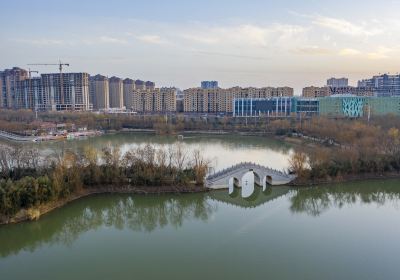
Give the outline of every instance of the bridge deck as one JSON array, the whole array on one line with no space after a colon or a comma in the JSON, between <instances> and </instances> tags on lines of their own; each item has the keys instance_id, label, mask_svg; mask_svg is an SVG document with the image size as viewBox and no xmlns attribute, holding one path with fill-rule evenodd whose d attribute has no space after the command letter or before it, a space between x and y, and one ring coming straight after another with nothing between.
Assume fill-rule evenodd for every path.
<instances>
[{"instance_id":1,"label":"bridge deck","mask_svg":"<svg viewBox=\"0 0 400 280\"><path fill-rule=\"evenodd\" d=\"M230 178L234 177L240 182L244 174L251 170L255 172L259 176L262 181L268 176L270 180L269 184L274 185L283 185L287 184L293 180L295 176L288 174L284 172L273 169L257 164L249 162L243 162L215 173L208 176L206 179L207 187L217 189L228 188L228 183Z\"/></svg>"}]
</instances>

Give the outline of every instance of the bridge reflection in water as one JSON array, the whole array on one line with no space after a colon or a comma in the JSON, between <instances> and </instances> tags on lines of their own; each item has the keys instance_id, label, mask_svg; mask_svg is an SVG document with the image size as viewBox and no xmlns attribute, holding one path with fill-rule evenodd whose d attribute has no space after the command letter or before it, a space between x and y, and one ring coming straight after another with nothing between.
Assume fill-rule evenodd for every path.
<instances>
[{"instance_id":1,"label":"bridge reflection in water","mask_svg":"<svg viewBox=\"0 0 400 280\"><path fill-rule=\"evenodd\" d=\"M239 189L235 189L233 193L229 195L224 191L220 190L209 192L208 195L211 199L231 205L234 205L243 208L255 208L278 198L287 194L290 190L290 188L285 186L279 187L270 187L263 191L261 187L256 186L253 194L249 197L245 198L241 197Z\"/></svg>"}]
</instances>

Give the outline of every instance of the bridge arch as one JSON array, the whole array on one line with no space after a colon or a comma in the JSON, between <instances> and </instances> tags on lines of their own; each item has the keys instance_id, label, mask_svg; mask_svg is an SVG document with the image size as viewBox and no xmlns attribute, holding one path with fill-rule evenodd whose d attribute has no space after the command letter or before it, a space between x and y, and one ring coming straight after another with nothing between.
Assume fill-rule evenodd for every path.
<instances>
[{"instance_id":1,"label":"bridge arch","mask_svg":"<svg viewBox=\"0 0 400 280\"><path fill-rule=\"evenodd\" d=\"M228 184L229 194L233 194L235 190L235 186L236 188L240 187L240 181L239 179L235 177L231 177L228 182Z\"/></svg>"},{"instance_id":2,"label":"bridge arch","mask_svg":"<svg viewBox=\"0 0 400 280\"><path fill-rule=\"evenodd\" d=\"M250 170L246 172L243 176L241 181L242 183L242 197L245 198L250 197L254 192L255 188L255 184L260 184L260 178L258 174L252 170L250 168Z\"/></svg>"},{"instance_id":3,"label":"bridge arch","mask_svg":"<svg viewBox=\"0 0 400 280\"><path fill-rule=\"evenodd\" d=\"M284 172L272 169L258 164L247 162L243 162L222 170L209 175L206 179L206 183L207 187L214 189L219 189L226 188L229 184L232 189L236 185L243 187L243 176L251 171L252 178L253 184L255 183L262 187L264 191L266 190L268 185L282 185L287 184L293 180L296 176L288 174ZM230 179L232 178L237 178L235 179ZM228 183L231 180L230 184Z\"/></svg>"},{"instance_id":4,"label":"bridge arch","mask_svg":"<svg viewBox=\"0 0 400 280\"><path fill-rule=\"evenodd\" d=\"M267 175L265 176L264 177L262 183L263 191L265 191L269 185L272 185L272 177L271 175Z\"/></svg>"},{"instance_id":5,"label":"bridge arch","mask_svg":"<svg viewBox=\"0 0 400 280\"><path fill-rule=\"evenodd\" d=\"M249 169L249 172L253 172L254 176L254 183L258 185L259 186L263 185L262 184L262 180L259 172L257 171L259 170Z\"/></svg>"}]
</instances>

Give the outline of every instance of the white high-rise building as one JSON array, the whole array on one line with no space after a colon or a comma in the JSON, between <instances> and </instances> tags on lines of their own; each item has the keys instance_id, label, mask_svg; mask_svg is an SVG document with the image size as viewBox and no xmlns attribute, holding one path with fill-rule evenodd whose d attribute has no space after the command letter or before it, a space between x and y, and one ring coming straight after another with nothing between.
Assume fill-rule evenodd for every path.
<instances>
[{"instance_id":1,"label":"white high-rise building","mask_svg":"<svg viewBox=\"0 0 400 280\"><path fill-rule=\"evenodd\" d=\"M110 108L116 108L121 109L124 107L123 90L123 83L122 79L119 78L114 76L109 79L109 92L110 104Z\"/></svg>"}]
</instances>

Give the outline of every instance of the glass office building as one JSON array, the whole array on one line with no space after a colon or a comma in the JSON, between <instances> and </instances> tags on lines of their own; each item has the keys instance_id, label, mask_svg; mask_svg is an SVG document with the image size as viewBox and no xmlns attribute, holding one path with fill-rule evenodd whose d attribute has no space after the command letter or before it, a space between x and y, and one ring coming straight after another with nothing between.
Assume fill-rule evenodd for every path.
<instances>
[{"instance_id":1,"label":"glass office building","mask_svg":"<svg viewBox=\"0 0 400 280\"><path fill-rule=\"evenodd\" d=\"M252 117L265 116L289 116L292 111L292 106L293 98L287 97L278 97L276 98L244 98L234 99L234 108L233 115L237 117L241 117L248 116Z\"/></svg>"}]
</instances>

